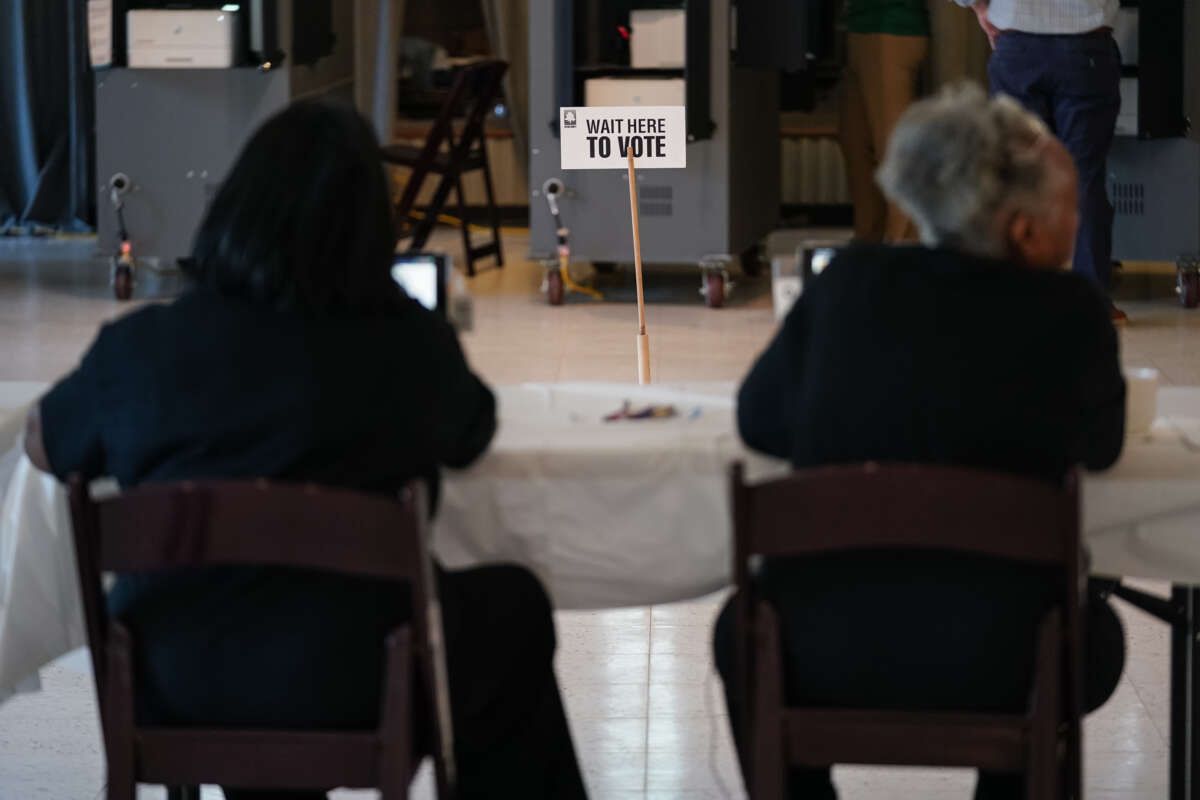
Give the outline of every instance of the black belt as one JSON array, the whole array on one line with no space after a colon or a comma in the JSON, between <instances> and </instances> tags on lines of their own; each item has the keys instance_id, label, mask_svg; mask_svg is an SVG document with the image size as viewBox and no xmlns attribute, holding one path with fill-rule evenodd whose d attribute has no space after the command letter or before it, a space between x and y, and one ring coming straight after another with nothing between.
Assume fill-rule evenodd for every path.
<instances>
[{"instance_id":1,"label":"black belt","mask_svg":"<svg viewBox=\"0 0 1200 800\"><path fill-rule=\"evenodd\" d=\"M1090 31L1073 34L1055 34L1037 33L1015 30L1002 30L997 34L1001 36L1008 35L1017 35L1021 36L1051 39L1066 38L1111 38L1113 33L1113 28L1109 26L1104 26Z\"/></svg>"}]
</instances>

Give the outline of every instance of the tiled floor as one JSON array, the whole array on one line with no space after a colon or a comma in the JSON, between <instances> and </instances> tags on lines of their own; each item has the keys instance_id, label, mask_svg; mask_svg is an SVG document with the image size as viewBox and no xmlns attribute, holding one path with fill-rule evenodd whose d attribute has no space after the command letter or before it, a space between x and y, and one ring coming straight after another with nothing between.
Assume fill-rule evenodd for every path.
<instances>
[{"instance_id":1,"label":"tiled floor","mask_svg":"<svg viewBox=\"0 0 1200 800\"><path fill-rule=\"evenodd\" d=\"M680 605L595 612L559 612L557 666L577 748L593 798L604 800L721 800L743 796L709 648L710 627L724 597L715 596ZM492 384L558 380L633 380L635 310L628 304L573 303L565 308L548 308L537 293L541 270L515 257L505 270L484 272L470 283L476 298L476 329L462 338L475 368ZM37 248L0 241L0 380L50 380L70 368L94 334L97 323L127 309L109 299L102 267L87 262L88 243L56 243ZM102 753L89 667L83 653L75 653L43 671L44 692L17 697L0 707L0 800L95 798L103 786ZM1087 781L1091 800L1155 800L1167 795L1168 639L1165 629L1139 612L1122 606L1129 642L1128 667L1116 696L1087 722ZM732 307L715 313L702 308L688 283L694 278L650 275L647 279L678 286L666 303L647 308L655 381L739 380L774 328L763 281L743 283ZM1183 312L1170 299L1124 303L1133 320L1122 335L1126 364L1158 366L1166 383L1200 384L1200 362L1191 353L1200 342L1200 312ZM969 798L975 777L967 771L840 768L834 773L844 799L943 800ZM521 237L510 237L507 252L520 255L527 245ZM428 777L422 779L416 797L430 797ZM162 287L148 278L139 289L152 292ZM457 253L457 239L447 238L445 246ZM161 797L157 790L145 789L142 797Z\"/></svg>"}]
</instances>

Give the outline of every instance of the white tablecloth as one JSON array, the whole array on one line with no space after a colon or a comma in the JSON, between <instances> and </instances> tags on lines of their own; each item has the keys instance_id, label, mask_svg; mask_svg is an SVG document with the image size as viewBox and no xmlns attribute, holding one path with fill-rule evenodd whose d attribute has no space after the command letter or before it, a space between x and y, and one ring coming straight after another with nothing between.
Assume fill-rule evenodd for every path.
<instances>
[{"instance_id":1,"label":"white tablecloth","mask_svg":"<svg viewBox=\"0 0 1200 800\"><path fill-rule=\"evenodd\" d=\"M662 603L698 596L726 586L730 560L726 468L739 457L751 461L752 475L787 469L783 465L748 453L737 436L733 419L733 387L728 384L703 384L670 388L599 384L555 384L504 388L499 391L500 432L488 453L468 471L447 473L435 529L435 551L449 567L496 561L519 561L540 575L558 608L597 608ZM626 398L636 405L673 404L679 412L674 419L604 422L602 417L620 408Z\"/></svg>"},{"instance_id":2,"label":"white tablecloth","mask_svg":"<svg viewBox=\"0 0 1200 800\"><path fill-rule=\"evenodd\" d=\"M728 462L745 457L752 479L784 471L783 464L746 453L733 429L733 386L709 384L668 388L601 384L515 386L499 390L501 428L490 452L469 470L447 473L435 533L435 551L449 567L504 561L524 564L541 576L558 608L595 608L658 603L695 597L728 584L729 528L725 481ZM1200 389L1163 389L1154 434L1129 440L1121 461L1109 472L1088 477L1084 486L1084 526L1096 573L1200 583ZM40 473L14 448L21 412L0 421L0 503L0 696L49 660L84 643L65 496L56 482ZM671 403L680 411L674 419L604 423L601 419L628 398L636 404Z\"/></svg>"}]
</instances>

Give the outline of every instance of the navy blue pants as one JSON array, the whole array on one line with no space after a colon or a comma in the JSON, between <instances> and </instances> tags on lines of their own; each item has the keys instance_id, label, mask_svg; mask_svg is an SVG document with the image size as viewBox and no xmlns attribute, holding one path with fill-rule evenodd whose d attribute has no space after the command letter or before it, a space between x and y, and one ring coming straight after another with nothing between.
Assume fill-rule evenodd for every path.
<instances>
[{"instance_id":1,"label":"navy blue pants","mask_svg":"<svg viewBox=\"0 0 1200 800\"><path fill-rule=\"evenodd\" d=\"M1079 172L1080 223L1072 269L1091 278L1105 294L1110 290L1113 212L1106 189L1106 164L1120 107L1120 52L1110 34L1042 35L1010 32L1000 35L988 67L992 92L1010 95L1042 118L1070 152Z\"/></svg>"}]
</instances>

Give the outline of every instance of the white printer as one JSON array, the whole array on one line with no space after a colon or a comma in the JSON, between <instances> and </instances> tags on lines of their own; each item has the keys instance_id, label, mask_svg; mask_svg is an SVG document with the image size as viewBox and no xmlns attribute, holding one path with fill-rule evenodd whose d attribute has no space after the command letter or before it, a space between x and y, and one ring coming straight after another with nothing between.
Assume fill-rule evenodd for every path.
<instances>
[{"instance_id":1,"label":"white printer","mask_svg":"<svg viewBox=\"0 0 1200 800\"><path fill-rule=\"evenodd\" d=\"M187 10L167 9L143 9L127 11L128 66L132 68L229 68L235 66L239 47L240 29L237 6L232 4L224 9Z\"/></svg>"}]
</instances>

